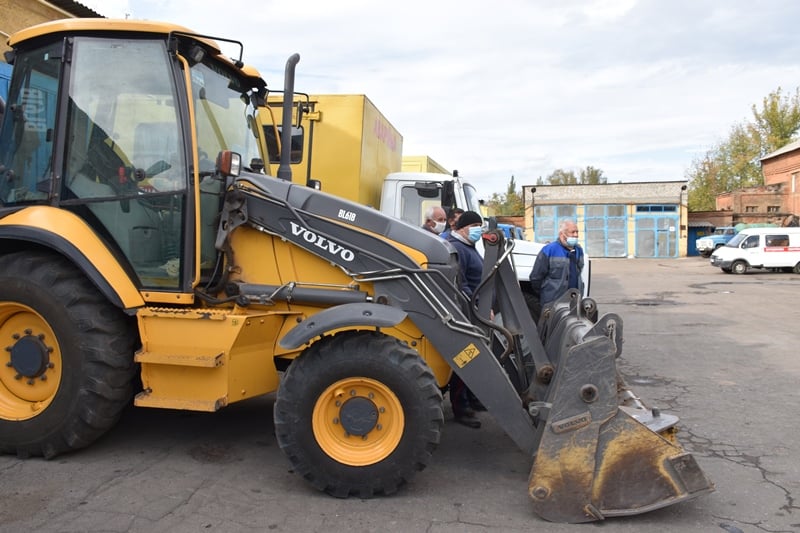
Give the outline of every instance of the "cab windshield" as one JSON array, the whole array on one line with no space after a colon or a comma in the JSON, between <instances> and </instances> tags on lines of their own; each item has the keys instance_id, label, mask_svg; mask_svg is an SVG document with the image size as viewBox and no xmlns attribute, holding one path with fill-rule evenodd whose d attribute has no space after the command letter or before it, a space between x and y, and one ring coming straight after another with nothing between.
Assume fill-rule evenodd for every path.
<instances>
[{"instance_id":1,"label":"cab windshield","mask_svg":"<svg viewBox=\"0 0 800 533\"><path fill-rule=\"evenodd\" d=\"M726 245L726 246L731 247L738 247L741 243L747 236L747 235L743 233L739 233L733 237Z\"/></svg>"},{"instance_id":2,"label":"cab windshield","mask_svg":"<svg viewBox=\"0 0 800 533\"><path fill-rule=\"evenodd\" d=\"M477 213L481 213L480 203L476 189L472 185L468 184L464 184L463 187L465 197L465 201L466 205L465 210L473 211Z\"/></svg>"},{"instance_id":3,"label":"cab windshield","mask_svg":"<svg viewBox=\"0 0 800 533\"><path fill-rule=\"evenodd\" d=\"M206 59L191 66L191 80L196 118L199 163L201 173L213 171L217 154L223 150L228 150L241 154L243 164L248 165L253 159L260 158L257 141L249 125L254 123L250 117L255 113L249 94L250 87L219 62Z\"/></svg>"}]
</instances>

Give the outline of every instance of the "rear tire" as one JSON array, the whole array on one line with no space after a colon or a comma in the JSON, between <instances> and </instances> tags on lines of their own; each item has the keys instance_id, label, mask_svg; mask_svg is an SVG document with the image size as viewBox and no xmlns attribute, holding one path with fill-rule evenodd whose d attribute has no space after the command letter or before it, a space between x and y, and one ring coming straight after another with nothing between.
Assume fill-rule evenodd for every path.
<instances>
[{"instance_id":1,"label":"rear tire","mask_svg":"<svg viewBox=\"0 0 800 533\"><path fill-rule=\"evenodd\" d=\"M280 447L288 457L294 469L316 488L337 497L356 495L362 498L393 493L427 465L439 441L443 422L442 397L432 372L415 351L393 338L376 332L348 331L315 342L289 366L279 390L274 410L276 436Z\"/></svg>"},{"instance_id":2,"label":"rear tire","mask_svg":"<svg viewBox=\"0 0 800 533\"><path fill-rule=\"evenodd\" d=\"M798 262L793 268L793 273L798 274L800 274L800 262Z\"/></svg>"},{"instance_id":3,"label":"rear tire","mask_svg":"<svg viewBox=\"0 0 800 533\"><path fill-rule=\"evenodd\" d=\"M734 262L731 266L731 271L735 274L744 274L748 271L748 266L746 262L741 260L739 260Z\"/></svg>"},{"instance_id":4,"label":"rear tire","mask_svg":"<svg viewBox=\"0 0 800 533\"><path fill-rule=\"evenodd\" d=\"M134 326L129 318L105 299L88 279L70 262L56 254L38 251L10 254L0 257L0 342L4 350L0 351L0 451L21 456L43 456L48 458L89 445L114 425L131 398L134 372L133 353L135 345Z\"/></svg>"}]
</instances>

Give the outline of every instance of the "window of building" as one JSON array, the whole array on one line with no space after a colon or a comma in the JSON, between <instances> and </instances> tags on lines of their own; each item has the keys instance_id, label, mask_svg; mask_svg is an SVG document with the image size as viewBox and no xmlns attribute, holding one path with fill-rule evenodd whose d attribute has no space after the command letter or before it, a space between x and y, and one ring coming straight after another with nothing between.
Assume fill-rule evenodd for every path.
<instances>
[{"instance_id":1,"label":"window of building","mask_svg":"<svg viewBox=\"0 0 800 533\"><path fill-rule=\"evenodd\" d=\"M636 205L636 211L640 213L645 212L674 212L678 209L676 205Z\"/></svg>"},{"instance_id":2,"label":"window of building","mask_svg":"<svg viewBox=\"0 0 800 533\"><path fill-rule=\"evenodd\" d=\"M780 209L780 206L768 206L767 208L767 212L770 213L778 213Z\"/></svg>"},{"instance_id":3,"label":"window of building","mask_svg":"<svg viewBox=\"0 0 800 533\"><path fill-rule=\"evenodd\" d=\"M745 212L751 213L756 212L758 211L758 207L756 206L745 206Z\"/></svg>"}]
</instances>

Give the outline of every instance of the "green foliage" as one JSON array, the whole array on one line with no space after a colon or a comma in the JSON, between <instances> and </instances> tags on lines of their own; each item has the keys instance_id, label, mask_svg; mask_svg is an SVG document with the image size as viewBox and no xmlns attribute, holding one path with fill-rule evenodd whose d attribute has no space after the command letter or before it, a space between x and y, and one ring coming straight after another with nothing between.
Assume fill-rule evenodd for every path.
<instances>
[{"instance_id":1,"label":"green foliage","mask_svg":"<svg viewBox=\"0 0 800 533\"><path fill-rule=\"evenodd\" d=\"M537 181L537 185L563 185L586 184L603 184L607 183L607 178L603 175L603 171L592 166L588 166L580 171L578 175L572 170L557 169L543 180L540 176Z\"/></svg>"},{"instance_id":2,"label":"green foliage","mask_svg":"<svg viewBox=\"0 0 800 533\"><path fill-rule=\"evenodd\" d=\"M790 143L800 128L800 88L793 93L785 96L780 87L763 99L760 110L756 105L752 105L753 121L732 126L727 138L713 147L702 156L694 160L686 173L689 184L688 206L690 211L714 210L716 195L736 189L764 184L760 162L760 158Z\"/></svg>"},{"instance_id":3,"label":"green foliage","mask_svg":"<svg viewBox=\"0 0 800 533\"><path fill-rule=\"evenodd\" d=\"M493 215L502 216L507 216L522 215L524 212L524 206L521 194L517 192L515 178L512 174L505 194L493 193L491 198L488 202L488 206Z\"/></svg>"}]
</instances>

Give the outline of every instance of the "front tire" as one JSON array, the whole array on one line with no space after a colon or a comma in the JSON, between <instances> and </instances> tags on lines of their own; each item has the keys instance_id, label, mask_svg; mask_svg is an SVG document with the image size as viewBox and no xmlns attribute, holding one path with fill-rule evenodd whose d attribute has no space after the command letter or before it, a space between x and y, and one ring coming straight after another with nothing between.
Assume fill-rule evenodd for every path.
<instances>
[{"instance_id":1,"label":"front tire","mask_svg":"<svg viewBox=\"0 0 800 533\"><path fill-rule=\"evenodd\" d=\"M736 260L731 266L731 271L735 274L741 275L746 273L748 269L748 266L746 262L741 260Z\"/></svg>"},{"instance_id":2,"label":"front tire","mask_svg":"<svg viewBox=\"0 0 800 533\"><path fill-rule=\"evenodd\" d=\"M59 255L40 251L28 251L0 256L0 345L4 348L0 353L0 453L16 453L19 457L36 456L53 457L61 453L87 446L113 426L132 396L134 336L134 326L121 310L111 305L74 265Z\"/></svg>"},{"instance_id":3,"label":"front tire","mask_svg":"<svg viewBox=\"0 0 800 533\"><path fill-rule=\"evenodd\" d=\"M393 493L427 465L439 441L443 422L442 397L432 372L415 351L392 337L372 331L347 331L315 342L289 366L279 390L274 410L276 436L280 447L288 457L294 469L316 488L337 497L356 495L362 498Z\"/></svg>"}]
</instances>

